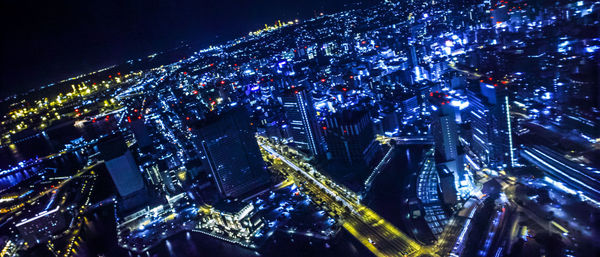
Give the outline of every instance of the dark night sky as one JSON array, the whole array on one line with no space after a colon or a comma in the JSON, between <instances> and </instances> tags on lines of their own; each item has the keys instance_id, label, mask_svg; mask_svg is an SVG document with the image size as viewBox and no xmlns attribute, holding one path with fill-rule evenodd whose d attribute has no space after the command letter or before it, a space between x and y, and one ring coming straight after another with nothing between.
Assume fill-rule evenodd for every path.
<instances>
[{"instance_id":1,"label":"dark night sky","mask_svg":"<svg viewBox=\"0 0 600 257\"><path fill-rule=\"evenodd\" d=\"M84 73L176 46L182 41L190 42L197 46L220 42L262 27L266 23L272 24L278 19L287 20L312 16L315 11L332 11L342 9L344 4L358 0L203 0L192 1L172 0L134 0L130 1L96 0L32 1L2 0L0 6L2 33L1 45L0 97L11 95L79 74Z\"/></svg>"}]
</instances>

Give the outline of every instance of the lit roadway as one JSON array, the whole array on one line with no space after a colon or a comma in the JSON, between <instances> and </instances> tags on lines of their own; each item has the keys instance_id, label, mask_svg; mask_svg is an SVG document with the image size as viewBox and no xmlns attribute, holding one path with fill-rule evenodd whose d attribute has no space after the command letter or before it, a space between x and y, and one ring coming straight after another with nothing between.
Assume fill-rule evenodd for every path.
<instances>
[{"instance_id":1,"label":"lit roadway","mask_svg":"<svg viewBox=\"0 0 600 257\"><path fill-rule=\"evenodd\" d=\"M316 171L311 167L309 173L259 140L259 145L264 151L269 153L265 159L271 161L274 165L272 166L295 182L298 187L306 189L323 202L324 205L339 214L344 228L349 232L372 252L377 256L415 256L425 254L433 255L428 248L421 246L394 226L367 207L361 204L356 198L353 193L347 191ZM306 166L305 162L300 166Z\"/></svg>"},{"instance_id":2,"label":"lit roadway","mask_svg":"<svg viewBox=\"0 0 600 257\"><path fill-rule=\"evenodd\" d=\"M457 71L461 72L466 75L473 77L479 78L483 75L480 73L469 70L465 70L458 68L454 62L450 62L447 66Z\"/></svg>"},{"instance_id":3,"label":"lit roadway","mask_svg":"<svg viewBox=\"0 0 600 257\"><path fill-rule=\"evenodd\" d=\"M55 187L47 189L41 192L37 195L25 201L23 205L13 210L11 213L17 213L17 211L24 207L25 207L25 203L30 204L34 203L44 196L50 193L57 192L65 185L74 179L79 177L91 169L104 162L105 161L100 161L88 166L87 166L82 169L77 173L69 178L62 181L55 186ZM7 215L1 218L0 217L0 222L5 218L7 218L11 215Z\"/></svg>"}]
</instances>

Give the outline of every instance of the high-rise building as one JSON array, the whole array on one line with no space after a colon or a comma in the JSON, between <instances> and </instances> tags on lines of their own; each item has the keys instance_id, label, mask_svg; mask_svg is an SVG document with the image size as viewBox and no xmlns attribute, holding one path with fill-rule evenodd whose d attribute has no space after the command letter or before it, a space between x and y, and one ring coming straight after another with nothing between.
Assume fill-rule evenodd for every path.
<instances>
[{"instance_id":1,"label":"high-rise building","mask_svg":"<svg viewBox=\"0 0 600 257\"><path fill-rule=\"evenodd\" d=\"M325 138L327 143L327 147L332 159L341 162L350 166L361 167L366 167L370 165L374 159L379 149L378 143L374 140L375 136L372 123L369 114L366 110L354 110L347 109L330 114L326 119L323 129L325 133Z\"/></svg>"},{"instance_id":2,"label":"high-rise building","mask_svg":"<svg viewBox=\"0 0 600 257\"><path fill-rule=\"evenodd\" d=\"M127 118L130 122L130 127L138 144L139 148L144 148L152 145L152 140L147 129L145 124L144 123L144 119L142 119L142 116L138 116L134 118Z\"/></svg>"},{"instance_id":3,"label":"high-rise building","mask_svg":"<svg viewBox=\"0 0 600 257\"><path fill-rule=\"evenodd\" d=\"M432 118L431 125L431 132L434 138L435 152L436 159L445 162L457 159L458 153L458 140L457 125L455 119L456 115L455 112L455 108L451 105L447 95L439 92L433 93L430 94L429 100L434 108L431 118Z\"/></svg>"},{"instance_id":4,"label":"high-rise building","mask_svg":"<svg viewBox=\"0 0 600 257\"><path fill-rule=\"evenodd\" d=\"M461 150L458 146L458 132L456 120L456 108L451 105L451 99L447 94L438 92L433 92L429 94L428 100L432 104L433 112L431 116L431 125L430 129L434 139L434 155L438 173L441 193L446 204L455 204L457 200L457 190L460 189L466 189L469 184L469 178L464 169L464 156Z\"/></svg>"},{"instance_id":5,"label":"high-rise building","mask_svg":"<svg viewBox=\"0 0 600 257\"><path fill-rule=\"evenodd\" d=\"M508 90L506 82L501 82L497 83L491 78L487 80L481 80L480 85L480 92L475 92L471 90L467 92L470 105L470 120L472 128L472 150L480 159L484 163L493 167L510 167L515 165L515 160L510 111L510 104Z\"/></svg>"},{"instance_id":6,"label":"high-rise building","mask_svg":"<svg viewBox=\"0 0 600 257\"><path fill-rule=\"evenodd\" d=\"M442 195L442 199L445 204L453 205L457 203L457 182L456 184L457 178L456 173L451 170L445 165L437 165L437 169L439 180L439 187Z\"/></svg>"},{"instance_id":7,"label":"high-rise building","mask_svg":"<svg viewBox=\"0 0 600 257\"><path fill-rule=\"evenodd\" d=\"M120 204L121 210L125 211L132 210L147 202L148 194L144 180L138 167L122 136L117 134L114 134L101 139L98 144L98 148L100 153L100 158L105 161L106 167L117 189L120 199Z\"/></svg>"},{"instance_id":8,"label":"high-rise building","mask_svg":"<svg viewBox=\"0 0 600 257\"><path fill-rule=\"evenodd\" d=\"M297 147L310 153L314 156L318 156L322 153L321 134L318 128L317 118L312 96L309 90L302 87L296 87L285 91L281 99L288 124L290 133L294 143Z\"/></svg>"},{"instance_id":9,"label":"high-rise building","mask_svg":"<svg viewBox=\"0 0 600 257\"><path fill-rule=\"evenodd\" d=\"M254 135L247 112L242 108L237 108L222 113L218 115L210 116L201 122L200 126L197 130L204 156L204 161L211 171L217 187L223 196L229 198L235 198L260 188L270 183L270 177L267 171Z\"/></svg>"}]
</instances>

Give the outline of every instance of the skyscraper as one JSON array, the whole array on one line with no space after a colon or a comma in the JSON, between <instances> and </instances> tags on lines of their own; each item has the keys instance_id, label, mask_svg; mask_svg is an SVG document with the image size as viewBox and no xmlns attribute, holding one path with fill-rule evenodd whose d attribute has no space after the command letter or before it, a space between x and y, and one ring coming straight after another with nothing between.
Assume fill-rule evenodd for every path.
<instances>
[{"instance_id":1,"label":"skyscraper","mask_svg":"<svg viewBox=\"0 0 600 257\"><path fill-rule=\"evenodd\" d=\"M321 140L320 141L321 135L318 128L316 112L310 91L302 87L287 89L281 99L290 131L290 133L295 145L300 149L304 150L310 153L314 156L317 156L322 153Z\"/></svg>"},{"instance_id":2,"label":"skyscraper","mask_svg":"<svg viewBox=\"0 0 600 257\"><path fill-rule=\"evenodd\" d=\"M434 139L434 143L436 168L438 173L440 186L444 202L452 205L457 202L457 190L462 187L468 185L468 178L464 171L464 155L459 153L458 142L458 136L456 120L456 108L451 105L451 100L447 94L438 92L431 92L428 98L434 110L431 116L431 125L430 129Z\"/></svg>"},{"instance_id":3,"label":"skyscraper","mask_svg":"<svg viewBox=\"0 0 600 257\"><path fill-rule=\"evenodd\" d=\"M247 112L242 108L236 108L217 115L210 116L201 122L200 126L197 133L200 138L201 147L204 153L204 161L211 171L217 187L222 195L229 198L235 198L255 190L270 183L270 180L257 143L250 125L250 121Z\"/></svg>"},{"instance_id":4,"label":"skyscraper","mask_svg":"<svg viewBox=\"0 0 600 257\"><path fill-rule=\"evenodd\" d=\"M331 155L332 159L343 163L349 166L358 167L366 167L370 165L379 149L378 145L374 139L375 135L370 117L366 110L348 109L330 114L325 121L325 125L322 129L324 129L328 150Z\"/></svg>"},{"instance_id":5,"label":"skyscraper","mask_svg":"<svg viewBox=\"0 0 600 257\"><path fill-rule=\"evenodd\" d=\"M98 147L100 154L100 158L105 161L106 167L117 189L120 199L120 204L121 210L126 211L132 210L146 203L148 194L144 180L138 167L122 136L117 133L99 140Z\"/></svg>"},{"instance_id":6,"label":"skyscraper","mask_svg":"<svg viewBox=\"0 0 600 257\"><path fill-rule=\"evenodd\" d=\"M458 155L457 150L458 139L457 126L455 119L455 108L451 106L447 94L437 92L435 93L430 93L429 101L430 101L435 109L432 114L431 131L433 135L435 146L435 153L436 159L445 162L453 160L456 160Z\"/></svg>"},{"instance_id":7,"label":"skyscraper","mask_svg":"<svg viewBox=\"0 0 600 257\"><path fill-rule=\"evenodd\" d=\"M137 116L133 118L127 117L130 122L130 127L138 144L139 148L145 148L152 145L152 139L150 136L145 124L144 123L144 119L142 119L142 116Z\"/></svg>"},{"instance_id":8,"label":"skyscraper","mask_svg":"<svg viewBox=\"0 0 600 257\"><path fill-rule=\"evenodd\" d=\"M512 136L512 130L510 114L510 106L508 90L506 82L495 82L491 77L489 80L480 80L480 92L475 92L471 90L467 92L470 105L470 110L469 114L473 132L472 139L472 149L474 153L478 155L482 162L493 167L512 167L515 163L514 148Z\"/></svg>"}]
</instances>

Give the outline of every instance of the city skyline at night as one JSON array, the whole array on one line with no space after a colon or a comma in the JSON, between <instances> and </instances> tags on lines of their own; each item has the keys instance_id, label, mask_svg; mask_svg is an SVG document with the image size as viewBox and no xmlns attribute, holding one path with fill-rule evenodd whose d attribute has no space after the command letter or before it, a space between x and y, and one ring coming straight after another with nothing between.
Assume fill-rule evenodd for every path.
<instances>
[{"instance_id":1,"label":"city skyline at night","mask_svg":"<svg viewBox=\"0 0 600 257\"><path fill-rule=\"evenodd\" d=\"M378 256L482 256L599 256L600 248L600 3L592 0L479 0L341 1L318 2L233 2L62 3L55 6L3 3L14 26L5 30L14 36L3 39L0 112L0 257L7 256Z\"/></svg>"}]
</instances>

